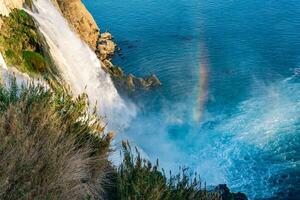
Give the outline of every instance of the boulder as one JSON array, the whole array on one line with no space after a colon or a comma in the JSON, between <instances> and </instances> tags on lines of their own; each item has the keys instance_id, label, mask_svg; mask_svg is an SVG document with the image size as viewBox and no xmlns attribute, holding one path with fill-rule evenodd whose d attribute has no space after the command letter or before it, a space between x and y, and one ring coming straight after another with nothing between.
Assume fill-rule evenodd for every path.
<instances>
[{"instance_id":1,"label":"boulder","mask_svg":"<svg viewBox=\"0 0 300 200\"><path fill-rule=\"evenodd\" d=\"M132 90L135 88L134 79L136 78L131 74L130 73L127 77L126 83L128 88Z\"/></svg>"},{"instance_id":2,"label":"boulder","mask_svg":"<svg viewBox=\"0 0 300 200\"><path fill-rule=\"evenodd\" d=\"M100 38L97 44L96 51L96 53L100 59L101 60L110 59L114 54L116 45L112 40L108 40Z\"/></svg>"},{"instance_id":3,"label":"boulder","mask_svg":"<svg viewBox=\"0 0 300 200\"><path fill-rule=\"evenodd\" d=\"M110 68L114 67L112 63L110 63L112 62L108 60L104 60L103 63L104 64L106 68L110 69Z\"/></svg>"},{"instance_id":4,"label":"boulder","mask_svg":"<svg viewBox=\"0 0 300 200\"><path fill-rule=\"evenodd\" d=\"M156 75L155 76L154 74L150 76L145 78L145 80L148 86L155 87L153 86L158 86L162 85L162 84L159 79L158 79Z\"/></svg>"},{"instance_id":5,"label":"boulder","mask_svg":"<svg viewBox=\"0 0 300 200\"><path fill-rule=\"evenodd\" d=\"M112 36L111 33L107 32L103 32L105 33L101 33L100 38L106 40L112 40Z\"/></svg>"},{"instance_id":6,"label":"boulder","mask_svg":"<svg viewBox=\"0 0 300 200\"><path fill-rule=\"evenodd\" d=\"M230 190L227 186L226 184L221 184L217 186L212 190L212 192L216 192L217 193L221 196L222 200L247 200L247 196L243 193L239 192L238 193L234 193L230 192Z\"/></svg>"}]
</instances>

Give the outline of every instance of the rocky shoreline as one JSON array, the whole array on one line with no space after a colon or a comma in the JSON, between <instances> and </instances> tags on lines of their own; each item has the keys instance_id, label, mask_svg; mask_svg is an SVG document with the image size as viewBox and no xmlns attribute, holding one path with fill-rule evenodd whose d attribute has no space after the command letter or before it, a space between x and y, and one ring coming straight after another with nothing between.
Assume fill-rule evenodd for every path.
<instances>
[{"instance_id":1,"label":"rocky shoreline","mask_svg":"<svg viewBox=\"0 0 300 200\"><path fill-rule=\"evenodd\" d=\"M95 49L96 54L100 60L103 68L106 72L110 74L115 84L120 90L124 89L130 92L142 89L143 90L147 90L161 85L160 81L155 75L151 75L144 77L136 77L131 74L125 74L121 67L116 66L112 63L112 59L117 49L120 53L120 49L121 50L113 40L112 36L109 32L105 32L100 34L96 46L96 51Z\"/></svg>"}]
</instances>

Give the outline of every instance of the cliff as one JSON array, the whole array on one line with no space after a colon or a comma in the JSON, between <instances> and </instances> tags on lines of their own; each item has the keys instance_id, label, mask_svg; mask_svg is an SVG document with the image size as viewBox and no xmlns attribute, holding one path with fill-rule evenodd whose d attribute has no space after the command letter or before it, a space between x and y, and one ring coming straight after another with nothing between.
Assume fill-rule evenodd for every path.
<instances>
[{"instance_id":1,"label":"cliff","mask_svg":"<svg viewBox=\"0 0 300 200\"><path fill-rule=\"evenodd\" d=\"M81 1L82 0L56 0L57 4L59 7L62 13L69 23L81 38L83 40L94 50L96 50L96 45L98 38L100 34L100 30L95 21L84 5Z\"/></svg>"},{"instance_id":2,"label":"cliff","mask_svg":"<svg viewBox=\"0 0 300 200\"><path fill-rule=\"evenodd\" d=\"M52 1L63 15L69 23L73 29L83 41L87 43L93 50L98 52L98 57L103 61L107 59L114 53L116 44L112 41L112 37L108 37L108 35L104 33L101 38L100 30L97 24L92 16L81 1L82 0L52 0ZM0 14L4 16L8 16L10 12L14 9L21 9L25 3L29 3L32 0L0 0ZM4 21L0 20L0 28L3 22ZM99 45L97 44L102 43Z\"/></svg>"},{"instance_id":3,"label":"cliff","mask_svg":"<svg viewBox=\"0 0 300 200\"><path fill-rule=\"evenodd\" d=\"M90 46L90 48L94 50L99 58L103 63L104 66L108 65L103 61L110 60L110 57L114 54L116 45L112 40L112 36L108 33L102 33L101 35L100 29L92 16L81 1L82 0L52 0L67 20L72 29L78 34L78 36Z\"/></svg>"},{"instance_id":4,"label":"cliff","mask_svg":"<svg viewBox=\"0 0 300 200\"><path fill-rule=\"evenodd\" d=\"M121 68L114 65L111 60L114 54L117 45L114 43L113 38L111 34L107 32L101 33L100 29L92 16L84 5L80 0L52 0L67 20L73 29L81 38L84 41L94 50L98 57L101 62L101 66L106 72L110 74L116 86L121 90L133 91L137 89L147 89L161 85L159 79L154 75L152 75L141 78L130 74L126 75Z\"/></svg>"}]
</instances>

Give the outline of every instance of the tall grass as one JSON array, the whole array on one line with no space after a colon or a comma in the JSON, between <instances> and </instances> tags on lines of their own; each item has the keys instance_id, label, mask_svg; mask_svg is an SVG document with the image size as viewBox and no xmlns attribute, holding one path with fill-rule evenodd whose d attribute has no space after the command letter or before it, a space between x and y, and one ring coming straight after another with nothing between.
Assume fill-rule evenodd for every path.
<instances>
[{"instance_id":1,"label":"tall grass","mask_svg":"<svg viewBox=\"0 0 300 200\"><path fill-rule=\"evenodd\" d=\"M105 192L102 186L107 184L109 174L110 164L107 159L109 139L103 133L104 128L101 124L101 120L95 116L88 113L87 96L80 96L76 100L72 100L69 96L61 94L55 94L39 86L31 86L28 88L18 88L14 82L10 90L0 87L0 199L14 200L19 199L101 199L105 197Z\"/></svg>"},{"instance_id":2,"label":"tall grass","mask_svg":"<svg viewBox=\"0 0 300 200\"><path fill-rule=\"evenodd\" d=\"M136 156L133 156L131 148L127 142L123 142L123 152L124 158L123 163L118 167L117 188L117 199L126 200L195 200L193 199L202 200L219 200L221 199L220 195L214 192L208 192L198 176L196 174L193 179L186 169L183 169L181 173L173 175L170 173L168 178L164 171L159 170L158 160L154 165L150 162L141 158L139 151L136 148Z\"/></svg>"}]
</instances>

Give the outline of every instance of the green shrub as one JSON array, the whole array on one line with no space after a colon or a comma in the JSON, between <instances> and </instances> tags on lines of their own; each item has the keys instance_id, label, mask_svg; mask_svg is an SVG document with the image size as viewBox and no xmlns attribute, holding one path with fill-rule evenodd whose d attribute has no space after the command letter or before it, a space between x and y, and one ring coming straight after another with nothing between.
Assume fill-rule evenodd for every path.
<instances>
[{"instance_id":1,"label":"green shrub","mask_svg":"<svg viewBox=\"0 0 300 200\"><path fill-rule=\"evenodd\" d=\"M46 71L47 63L46 59L39 53L31 51L23 51L23 57L25 61L28 66L28 68L32 69L33 71L44 72Z\"/></svg>"},{"instance_id":2,"label":"green shrub","mask_svg":"<svg viewBox=\"0 0 300 200\"><path fill-rule=\"evenodd\" d=\"M38 30L33 19L23 10L19 10L15 9L10 13L9 17L0 16L3 22L0 33L0 52L2 52L8 65L11 65L17 68L21 71L32 75L39 74L45 74L50 72L50 68L54 68L51 63L50 58L46 44L44 39Z\"/></svg>"}]
</instances>

